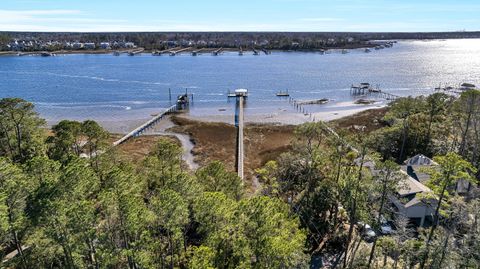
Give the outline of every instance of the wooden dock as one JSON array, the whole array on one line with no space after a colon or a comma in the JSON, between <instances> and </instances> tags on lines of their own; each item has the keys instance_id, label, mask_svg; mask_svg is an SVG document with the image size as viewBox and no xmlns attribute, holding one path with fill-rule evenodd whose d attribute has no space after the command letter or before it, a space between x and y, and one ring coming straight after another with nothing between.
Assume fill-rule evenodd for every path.
<instances>
[{"instance_id":1,"label":"wooden dock","mask_svg":"<svg viewBox=\"0 0 480 269\"><path fill-rule=\"evenodd\" d=\"M187 47L189 48L186 48L175 50L170 51L170 56L174 56L182 52L188 51L189 50L193 48L191 47Z\"/></svg>"},{"instance_id":2,"label":"wooden dock","mask_svg":"<svg viewBox=\"0 0 480 269\"><path fill-rule=\"evenodd\" d=\"M182 48L180 47L177 47L173 48L157 51L152 52L152 55L155 56L161 56L162 54L166 54L171 52L172 51L178 50Z\"/></svg>"},{"instance_id":3,"label":"wooden dock","mask_svg":"<svg viewBox=\"0 0 480 269\"><path fill-rule=\"evenodd\" d=\"M382 98L388 100L395 100L401 96L399 96L394 94L388 93L378 88L374 88L368 83L362 83L358 85L352 85L350 89L350 94L355 96L358 95L375 95L380 98Z\"/></svg>"},{"instance_id":4,"label":"wooden dock","mask_svg":"<svg viewBox=\"0 0 480 269\"><path fill-rule=\"evenodd\" d=\"M204 49L205 48L199 48L201 49L193 50L191 53L192 56L196 56L200 54Z\"/></svg>"},{"instance_id":5,"label":"wooden dock","mask_svg":"<svg viewBox=\"0 0 480 269\"><path fill-rule=\"evenodd\" d=\"M145 50L142 48L140 49L128 51L128 55L130 56L134 56L143 52Z\"/></svg>"},{"instance_id":6,"label":"wooden dock","mask_svg":"<svg viewBox=\"0 0 480 269\"><path fill-rule=\"evenodd\" d=\"M131 138L139 136L139 135L162 119L168 114L177 111L177 105L172 105L172 106L168 108L164 111L155 116L132 131L113 143L113 146L117 146L127 141Z\"/></svg>"},{"instance_id":7,"label":"wooden dock","mask_svg":"<svg viewBox=\"0 0 480 269\"><path fill-rule=\"evenodd\" d=\"M219 48L219 49L213 51L212 54L213 56L217 56L222 52L223 48Z\"/></svg>"},{"instance_id":8,"label":"wooden dock","mask_svg":"<svg viewBox=\"0 0 480 269\"><path fill-rule=\"evenodd\" d=\"M244 103L248 95L248 90L244 89L235 90L236 97L235 120L235 125L237 133L236 142L236 160L235 164L237 173L239 177L243 180L244 178L244 153L245 155L244 148Z\"/></svg>"},{"instance_id":9,"label":"wooden dock","mask_svg":"<svg viewBox=\"0 0 480 269\"><path fill-rule=\"evenodd\" d=\"M236 155L237 163L236 162L237 169L237 173L239 177L243 180L244 178L244 112L243 108L244 98L243 96L239 96L237 102L238 102L239 110L238 120L237 133L237 157Z\"/></svg>"}]
</instances>

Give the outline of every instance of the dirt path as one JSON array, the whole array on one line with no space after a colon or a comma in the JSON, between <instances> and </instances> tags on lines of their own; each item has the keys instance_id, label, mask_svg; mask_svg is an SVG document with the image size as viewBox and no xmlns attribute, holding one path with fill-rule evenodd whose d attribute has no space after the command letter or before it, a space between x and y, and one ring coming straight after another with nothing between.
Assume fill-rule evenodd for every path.
<instances>
[{"instance_id":1,"label":"dirt path","mask_svg":"<svg viewBox=\"0 0 480 269\"><path fill-rule=\"evenodd\" d=\"M143 134L147 136L173 136L177 138L180 142L182 146L183 151L182 155L182 159L186 162L190 169L193 171L197 170L199 167L198 163L195 162L195 157L192 152L195 146L192 142L189 135L183 133L179 133L168 131L171 128L177 126L171 121L170 116L164 119L152 129Z\"/></svg>"}]
</instances>

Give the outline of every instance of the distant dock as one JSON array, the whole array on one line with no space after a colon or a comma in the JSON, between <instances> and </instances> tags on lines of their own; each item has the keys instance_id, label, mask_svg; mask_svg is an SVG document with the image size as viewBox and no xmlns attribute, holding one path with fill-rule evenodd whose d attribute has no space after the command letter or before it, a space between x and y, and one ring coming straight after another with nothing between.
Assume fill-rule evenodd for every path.
<instances>
[{"instance_id":1,"label":"distant dock","mask_svg":"<svg viewBox=\"0 0 480 269\"><path fill-rule=\"evenodd\" d=\"M369 94L370 95L375 94L377 97L386 99L387 100L395 100L401 96L399 96L394 94L388 93L380 89L379 87L375 88L370 85L370 83L361 83L358 85L352 85L350 89L350 94L354 96L361 95L365 95Z\"/></svg>"}]
</instances>

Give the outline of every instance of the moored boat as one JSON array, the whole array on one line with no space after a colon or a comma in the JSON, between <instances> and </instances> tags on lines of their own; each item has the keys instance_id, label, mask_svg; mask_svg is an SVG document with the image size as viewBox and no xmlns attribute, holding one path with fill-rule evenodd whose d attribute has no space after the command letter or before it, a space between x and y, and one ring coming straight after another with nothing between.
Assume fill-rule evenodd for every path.
<instances>
[{"instance_id":1,"label":"moored boat","mask_svg":"<svg viewBox=\"0 0 480 269\"><path fill-rule=\"evenodd\" d=\"M281 97L286 97L290 96L288 90L284 91L280 91L276 93L276 96Z\"/></svg>"}]
</instances>

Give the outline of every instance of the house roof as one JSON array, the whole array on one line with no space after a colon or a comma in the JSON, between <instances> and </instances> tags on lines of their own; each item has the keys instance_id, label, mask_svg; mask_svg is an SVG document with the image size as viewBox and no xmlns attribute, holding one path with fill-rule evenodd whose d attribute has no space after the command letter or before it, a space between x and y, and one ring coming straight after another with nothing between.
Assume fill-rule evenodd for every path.
<instances>
[{"instance_id":1,"label":"house roof","mask_svg":"<svg viewBox=\"0 0 480 269\"><path fill-rule=\"evenodd\" d=\"M419 199L415 197L416 198L414 198L404 205L405 208L407 208L418 205L423 204L423 202Z\"/></svg>"},{"instance_id":2,"label":"house roof","mask_svg":"<svg viewBox=\"0 0 480 269\"><path fill-rule=\"evenodd\" d=\"M408 175L405 171L401 170L405 175L403 182L400 182L400 187L398 191L398 194L402 196L424 192L427 193L432 192L432 190Z\"/></svg>"},{"instance_id":3,"label":"house roof","mask_svg":"<svg viewBox=\"0 0 480 269\"><path fill-rule=\"evenodd\" d=\"M433 160L427 157L422 154L418 154L406 160L405 163L407 166L411 166L415 165L417 166L421 165L424 166L437 165Z\"/></svg>"}]
</instances>

